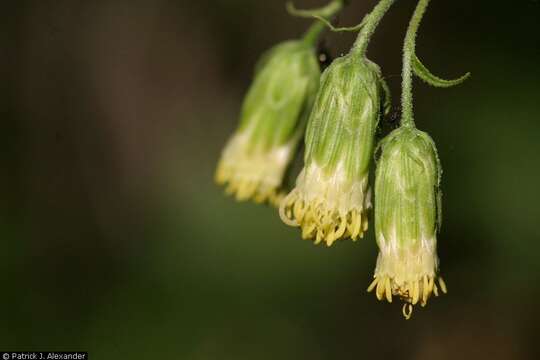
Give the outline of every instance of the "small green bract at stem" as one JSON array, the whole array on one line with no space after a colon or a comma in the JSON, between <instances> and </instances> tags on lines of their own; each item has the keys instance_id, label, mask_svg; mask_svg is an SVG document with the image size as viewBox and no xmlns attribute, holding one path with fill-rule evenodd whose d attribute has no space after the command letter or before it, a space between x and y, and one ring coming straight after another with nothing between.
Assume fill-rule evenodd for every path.
<instances>
[{"instance_id":1,"label":"small green bract at stem","mask_svg":"<svg viewBox=\"0 0 540 360\"><path fill-rule=\"evenodd\" d=\"M429 135L414 128L403 127L394 131L380 143L380 155L377 165L375 187L375 228L377 243L380 250L373 282L368 290L374 290L378 299L392 302L392 296L400 296L407 304L414 305L419 303L424 307L432 293L438 295L439 287L446 293L446 286L440 277L438 281L438 287L436 283L438 267L438 259L436 249L437 240L436 235L440 226L441 208L441 199L440 182L441 170L435 145Z\"/></svg>"},{"instance_id":2,"label":"small green bract at stem","mask_svg":"<svg viewBox=\"0 0 540 360\"><path fill-rule=\"evenodd\" d=\"M255 78L243 103L239 128L229 140L222 154L216 173L216 181L220 184L228 184L227 192L235 195L238 201L253 199L257 202L269 201L276 204L279 200L279 190L282 183L284 174L292 158L303 133L309 112L312 106L318 86L320 71L314 48L302 41L289 41L276 46L263 56L256 68Z\"/></svg>"},{"instance_id":3,"label":"small green bract at stem","mask_svg":"<svg viewBox=\"0 0 540 360\"><path fill-rule=\"evenodd\" d=\"M435 75L421 62L419 58L415 55L413 59L413 69L415 74L425 82L435 87L443 88L447 88L462 84L465 81L471 76L470 72L456 79L449 80L443 79Z\"/></svg>"},{"instance_id":4,"label":"small green bract at stem","mask_svg":"<svg viewBox=\"0 0 540 360\"><path fill-rule=\"evenodd\" d=\"M452 80L446 80L434 75L420 60L416 54L416 41L417 33L424 15L431 0L419 0L409 24L405 38L403 48L402 90L402 97L401 101L402 107L402 111L401 126L415 127L414 119L413 104L413 73L427 83L435 87L447 88L461 84L471 76L469 72L459 78Z\"/></svg>"},{"instance_id":5,"label":"small green bract at stem","mask_svg":"<svg viewBox=\"0 0 540 360\"><path fill-rule=\"evenodd\" d=\"M318 20L309 29L304 36L303 41L307 44L314 45L317 41L320 33L329 22L333 15L338 13L344 7L344 0L333 0L325 6L321 8L308 10L299 10L295 8L292 2L285 3L287 10L291 15L306 18L314 18Z\"/></svg>"},{"instance_id":6,"label":"small green bract at stem","mask_svg":"<svg viewBox=\"0 0 540 360\"><path fill-rule=\"evenodd\" d=\"M295 189L281 202L280 215L284 222L292 226L301 226L304 239L314 238L316 243L325 242L328 246L338 239L350 237L354 240L362 236L367 229L367 211L371 206L368 185L369 165L372 157L375 132L379 121L382 98L382 87L379 67L363 57L348 55L334 61L321 77L321 85L308 124L305 140L306 148L304 160L304 167L297 179Z\"/></svg>"}]
</instances>

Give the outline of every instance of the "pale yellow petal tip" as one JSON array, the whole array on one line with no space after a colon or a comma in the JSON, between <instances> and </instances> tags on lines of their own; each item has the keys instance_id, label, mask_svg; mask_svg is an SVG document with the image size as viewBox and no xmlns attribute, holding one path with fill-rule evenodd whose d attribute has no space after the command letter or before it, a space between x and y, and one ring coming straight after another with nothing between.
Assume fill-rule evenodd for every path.
<instances>
[{"instance_id":1,"label":"pale yellow petal tip","mask_svg":"<svg viewBox=\"0 0 540 360\"><path fill-rule=\"evenodd\" d=\"M215 182L221 186L225 186L225 193L230 196L234 197L236 201L241 202L248 201L252 201L258 204L263 204L267 203L277 208L278 208L285 195L276 186L268 184L263 179L251 176L250 179L235 172L234 169L229 168L220 162L215 173L214 178Z\"/></svg>"},{"instance_id":2,"label":"pale yellow petal tip","mask_svg":"<svg viewBox=\"0 0 540 360\"><path fill-rule=\"evenodd\" d=\"M218 183L221 185L226 185L225 189L225 193L235 198L235 200L239 202L252 201L258 204L265 204L267 203L277 208L281 202L282 196L276 189L260 187L256 182L232 180L231 181Z\"/></svg>"},{"instance_id":3,"label":"pale yellow petal tip","mask_svg":"<svg viewBox=\"0 0 540 360\"><path fill-rule=\"evenodd\" d=\"M219 185L224 185L227 181L227 177L228 179L227 173L224 169L223 165L222 165L221 161L220 161L214 174L214 179L215 183Z\"/></svg>"},{"instance_id":4,"label":"pale yellow petal tip","mask_svg":"<svg viewBox=\"0 0 540 360\"><path fill-rule=\"evenodd\" d=\"M284 223L290 226L301 227L303 239L313 239L315 244L325 243L330 248L336 241L349 238L354 241L363 237L364 233L367 229L367 216L366 212L362 210L352 209L347 212L342 212L337 209L328 207L323 199L317 199L309 202L304 200L299 194L298 190L295 189L281 201L279 212L281 218Z\"/></svg>"},{"instance_id":5,"label":"pale yellow petal tip","mask_svg":"<svg viewBox=\"0 0 540 360\"><path fill-rule=\"evenodd\" d=\"M420 304L423 308L426 304L431 294L438 296L438 287L435 281L434 277L425 275L417 281L411 281L398 284L391 278L387 276L376 276L367 289L367 293L375 290L375 296L380 301L385 300L392 304L392 296L398 296L404 302L402 312L406 320L411 319L414 305ZM441 292L446 294L448 290L445 281L439 276L437 279Z\"/></svg>"},{"instance_id":6,"label":"pale yellow petal tip","mask_svg":"<svg viewBox=\"0 0 540 360\"><path fill-rule=\"evenodd\" d=\"M294 153L296 140L281 145L268 148L252 148L250 131L246 130L241 133L235 133L229 140L223 151L214 176L216 183L226 187L225 192L239 201L246 201L251 200L257 203L268 203L278 207L284 195L279 192L282 185L284 174Z\"/></svg>"}]
</instances>

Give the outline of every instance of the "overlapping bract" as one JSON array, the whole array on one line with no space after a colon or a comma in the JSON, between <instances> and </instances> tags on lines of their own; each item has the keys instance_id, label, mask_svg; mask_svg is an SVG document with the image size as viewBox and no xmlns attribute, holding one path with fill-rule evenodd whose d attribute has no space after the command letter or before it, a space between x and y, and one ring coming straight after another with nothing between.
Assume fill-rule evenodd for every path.
<instances>
[{"instance_id":1,"label":"overlapping bract","mask_svg":"<svg viewBox=\"0 0 540 360\"><path fill-rule=\"evenodd\" d=\"M403 127L394 131L381 142L380 149L381 154L377 164L375 188L375 228L377 243L380 250L373 282L368 290L374 290L378 299L392 301L392 296L398 296L411 306L419 303L424 306L432 294L438 295L437 279L438 275L438 259L436 249L437 242L436 235L441 223L441 192L439 188L441 170L434 142L429 135L414 128ZM442 291L446 293L446 286L440 277L438 283Z\"/></svg>"},{"instance_id":2,"label":"overlapping bract","mask_svg":"<svg viewBox=\"0 0 540 360\"><path fill-rule=\"evenodd\" d=\"M354 240L362 236L367 229L367 211L371 206L368 185L369 166L372 156L375 133L380 116L382 89L380 70L377 65L362 57L347 55L334 61L321 77L321 85L308 124L305 141L306 149L304 159L304 167L297 179L296 186L281 203L280 214L284 222L292 226L301 226L303 238L313 238L316 243L324 242L331 246L336 240L349 237Z\"/></svg>"},{"instance_id":3,"label":"overlapping bract","mask_svg":"<svg viewBox=\"0 0 540 360\"><path fill-rule=\"evenodd\" d=\"M240 201L252 199L258 202L278 202L280 189L285 171L295 153L299 141L302 137L318 86L320 71L314 48L301 41L289 41L277 46L264 55L257 68L256 75L243 104L239 127L229 140L222 154L216 173L216 181L220 184L227 184L227 192L234 195Z\"/></svg>"}]
</instances>

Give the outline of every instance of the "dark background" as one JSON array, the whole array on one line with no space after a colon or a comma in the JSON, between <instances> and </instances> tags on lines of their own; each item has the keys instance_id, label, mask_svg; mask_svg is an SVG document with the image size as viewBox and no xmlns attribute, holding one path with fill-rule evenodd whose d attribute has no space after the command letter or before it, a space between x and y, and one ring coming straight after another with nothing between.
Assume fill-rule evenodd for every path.
<instances>
[{"instance_id":1,"label":"dark background","mask_svg":"<svg viewBox=\"0 0 540 360\"><path fill-rule=\"evenodd\" d=\"M282 224L274 208L232 202L213 182L213 172L223 144L236 126L241 99L249 84L254 64L262 51L281 41L301 34L311 21L287 16L283 1L229 0L207 1L19 0L3 3L0 24L0 348L4 350L85 350L94 359L309 359L313 360L381 358L420 359L538 359L540 274L539 186L540 126L540 3L536 0L497 1L433 0L418 37L418 54L439 76L454 77L471 70L473 77L461 87L442 90L415 83L416 124L435 138L443 165L444 221L439 243L442 273L449 287L449 295L432 300L425 309L416 309L412 321L403 320L399 304L382 304L365 291L371 280L377 252L372 231L360 242L343 241L328 249L301 240L298 231ZM416 1L399 0L384 19L370 47L369 57L380 65L393 90L397 106L399 97L402 37ZM376 2L353 0L339 20L340 26L356 24ZM325 34L325 43L333 56L348 52L355 34ZM296 0L299 7L322 6L321 0Z\"/></svg>"}]
</instances>

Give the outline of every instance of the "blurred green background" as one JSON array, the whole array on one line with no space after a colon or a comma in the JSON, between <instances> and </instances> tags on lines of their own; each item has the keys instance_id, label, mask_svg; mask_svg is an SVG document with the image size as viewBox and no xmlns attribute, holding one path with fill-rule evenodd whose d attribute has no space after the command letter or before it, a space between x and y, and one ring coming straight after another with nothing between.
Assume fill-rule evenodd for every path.
<instances>
[{"instance_id":1,"label":"blurred green background","mask_svg":"<svg viewBox=\"0 0 540 360\"><path fill-rule=\"evenodd\" d=\"M540 172L540 2L536 0L495 1L433 0L418 37L418 55L439 75L452 78L470 70L474 76L460 87L440 91L416 82L415 97L417 125L435 138L443 165L444 221L439 240L440 269L449 287L449 295L432 300L425 309L416 309L412 321L402 319L400 305L380 303L365 291L371 280L377 253L372 231L360 242L341 241L330 249L301 240L298 231L283 225L274 209L247 203L237 204L213 184L213 172L222 147L236 125L242 97L248 87L257 57L275 43L300 35L310 22L286 15L283 1L229 0L206 1L166 0L102 0L79 2L68 0L17 0L4 4L0 20L0 170L0 350L85 350L94 359L310 359L314 360L379 358L422 359L539 359L540 232L539 228ZM415 0L400 0L384 19L372 43L368 56L382 67L397 100L399 96L402 40ZM353 0L339 20L340 26L356 24L375 4L375 0ZM325 34L322 46L334 57L348 51L355 34ZM296 0L298 7L322 6L322 0ZM392 128L392 116L388 117L385 130Z\"/></svg>"}]
</instances>

